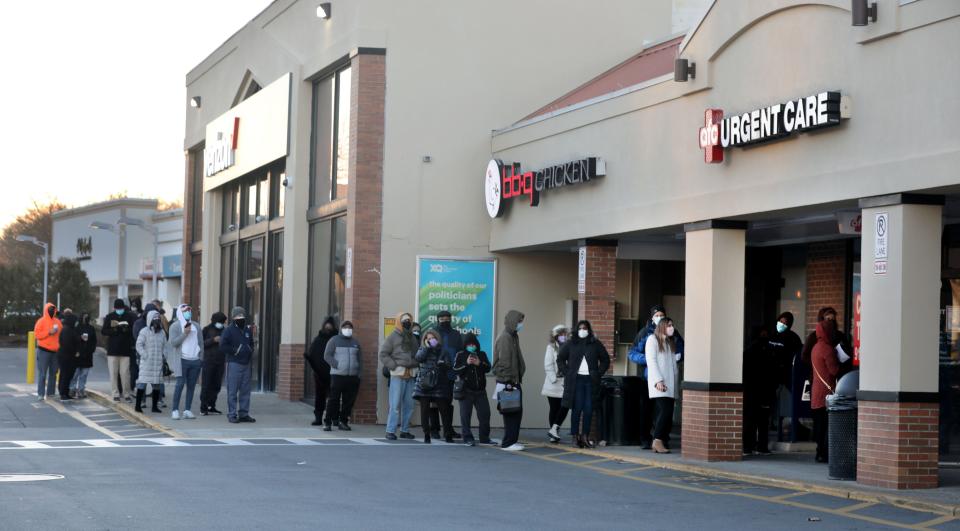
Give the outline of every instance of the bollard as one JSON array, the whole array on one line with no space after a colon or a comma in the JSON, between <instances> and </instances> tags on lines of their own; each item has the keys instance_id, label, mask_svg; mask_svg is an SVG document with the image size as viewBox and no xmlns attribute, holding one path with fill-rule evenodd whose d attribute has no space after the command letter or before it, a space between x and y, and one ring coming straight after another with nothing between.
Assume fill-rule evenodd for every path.
<instances>
[{"instance_id":1,"label":"bollard","mask_svg":"<svg viewBox=\"0 0 960 531\"><path fill-rule=\"evenodd\" d=\"M34 331L30 331L27 335L28 344L27 347L27 353L28 357L27 362L26 384L31 384L35 383L36 371L36 343Z\"/></svg>"}]
</instances>

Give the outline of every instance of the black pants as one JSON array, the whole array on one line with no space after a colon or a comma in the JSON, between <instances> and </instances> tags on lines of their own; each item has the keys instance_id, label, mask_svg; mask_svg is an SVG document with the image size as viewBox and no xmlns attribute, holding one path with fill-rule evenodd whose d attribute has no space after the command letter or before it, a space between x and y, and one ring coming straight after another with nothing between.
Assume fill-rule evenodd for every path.
<instances>
[{"instance_id":1,"label":"black pants","mask_svg":"<svg viewBox=\"0 0 960 531\"><path fill-rule=\"evenodd\" d=\"M313 372L315 393L314 408L315 419L318 421L322 421L327 402L331 378L328 374L321 374L315 371Z\"/></svg>"},{"instance_id":2,"label":"black pants","mask_svg":"<svg viewBox=\"0 0 960 531\"><path fill-rule=\"evenodd\" d=\"M57 358L60 373L58 387L61 398L69 398L70 383L76 371L77 365L76 358L70 355L62 355L58 354Z\"/></svg>"},{"instance_id":3,"label":"black pants","mask_svg":"<svg viewBox=\"0 0 960 531\"><path fill-rule=\"evenodd\" d=\"M478 391L465 391L464 398L459 401L461 426L463 431L463 438L464 442L469 442L474 440L471 428L472 411L476 408L479 426L479 440L482 444L490 441L490 413L489 402L483 390Z\"/></svg>"},{"instance_id":4,"label":"black pants","mask_svg":"<svg viewBox=\"0 0 960 531\"><path fill-rule=\"evenodd\" d=\"M674 408L674 399L666 397L652 399L655 404L654 438L662 441L665 443L669 441L672 427Z\"/></svg>"},{"instance_id":5,"label":"black pants","mask_svg":"<svg viewBox=\"0 0 960 531\"><path fill-rule=\"evenodd\" d=\"M203 364L202 373L202 382L200 398L200 408L201 412L211 409L215 409L217 398L222 387L225 371L225 362L217 360L209 360L205 359Z\"/></svg>"},{"instance_id":6,"label":"black pants","mask_svg":"<svg viewBox=\"0 0 960 531\"><path fill-rule=\"evenodd\" d=\"M138 378L139 374L139 369L138 356L136 352L133 352L130 357L129 367L130 379L130 383L132 388L136 388L136 382Z\"/></svg>"},{"instance_id":7,"label":"black pants","mask_svg":"<svg viewBox=\"0 0 960 531\"><path fill-rule=\"evenodd\" d=\"M639 417L640 435L640 442L645 446L649 446L653 439L651 432L655 416L654 400L649 397L649 393L647 380L644 378L638 387L640 418Z\"/></svg>"},{"instance_id":8,"label":"black pants","mask_svg":"<svg viewBox=\"0 0 960 531\"><path fill-rule=\"evenodd\" d=\"M522 410L512 413L501 413L504 425L504 435L501 444L501 448L506 448L518 442L519 438L523 411ZM521 397L523 396L521 387L515 384L515 388L521 391Z\"/></svg>"},{"instance_id":9,"label":"black pants","mask_svg":"<svg viewBox=\"0 0 960 531\"><path fill-rule=\"evenodd\" d=\"M359 376L353 376L333 375L331 378L330 389L326 407L327 413L327 422L332 424L338 422L347 423L352 413L352 409L359 389Z\"/></svg>"},{"instance_id":10,"label":"black pants","mask_svg":"<svg viewBox=\"0 0 960 531\"><path fill-rule=\"evenodd\" d=\"M769 431L769 426L771 411L771 405L753 402L754 401L745 401L743 420L744 433L743 434L743 452L759 451L764 452L768 451Z\"/></svg>"},{"instance_id":11,"label":"black pants","mask_svg":"<svg viewBox=\"0 0 960 531\"><path fill-rule=\"evenodd\" d=\"M431 412L431 404L435 404L441 418L447 418L448 414L452 420L452 403L446 399L442 398L419 397L421 409L421 422L425 437L430 437L432 432L439 430L439 426L433 425L433 415Z\"/></svg>"},{"instance_id":12,"label":"black pants","mask_svg":"<svg viewBox=\"0 0 960 531\"><path fill-rule=\"evenodd\" d=\"M561 405L562 401L562 398L554 397L547 397L549 405L548 419L550 429L555 425L560 426L565 422L569 410Z\"/></svg>"},{"instance_id":13,"label":"black pants","mask_svg":"<svg viewBox=\"0 0 960 531\"><path fill-rule=\"evenodd\" d=\"M828 417L827 410L825 407L811 410L814 423L814 440L817 444L816 456L823 460L828 460Z\"/></svg>"},{"instance_id":14,"label":"black pants","mask_svg":"<svg viewBox=\"0 0 960 531\"><path fill-rule=\"evenodd\" d=\"M430 413L431 427L434 434L438 433L442 422L444 437L453 437L454 429L452 424L453 420L453 415L452 398L446 399L435 399L437 404L443 401L447 404L443 407L432 408Z\"/></svg>"}]
</instances>

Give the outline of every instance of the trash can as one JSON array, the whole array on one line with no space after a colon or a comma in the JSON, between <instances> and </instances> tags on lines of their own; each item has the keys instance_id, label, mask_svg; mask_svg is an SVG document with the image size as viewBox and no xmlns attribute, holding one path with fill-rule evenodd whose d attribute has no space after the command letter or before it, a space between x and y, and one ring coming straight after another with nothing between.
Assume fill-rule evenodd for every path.
<instances>
[{"instance_id":1,"label":"trash can","mask_svg":"<svg viewBox=\"0 0 960 531\"><path fill-rule=\"evenodd\" d=\"M625 444L624 413L624 398L620 380L615 377L605 377L601 379L602 412L601 419L603 420L602 435L602 440L606 441L606 445L621 446Z\"/></svg>"},{"instance_id":2,"label":"trash can","mask_svg":"<svg viewBox=\"0 0 960 531\"><path fill-rule=\"evenodd\" d=\"M828 478L838 480L856 480L857 466L857 426L858 408L856 396L859 380L858 370L844 376L837 385L837 394L827 395L828 427L828 447L829 465Z\"/></svg>"}]
</instances>

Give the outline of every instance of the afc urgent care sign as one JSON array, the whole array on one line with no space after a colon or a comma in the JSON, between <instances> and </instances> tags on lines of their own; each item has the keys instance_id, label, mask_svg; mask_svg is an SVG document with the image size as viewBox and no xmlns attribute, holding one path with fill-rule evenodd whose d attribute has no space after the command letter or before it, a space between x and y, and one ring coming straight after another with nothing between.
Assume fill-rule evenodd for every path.
<instances>
[{"instance_id":1,"label":"afc urgent care sign","mask_svg":"<svg viewBox=\"0 0 960 531\"><path fill-rule=\"evenodd\" d=\"M768 142L783 138L793 134L838 125L845 116L841 116L842 98L839 91L828 91L750 111L725 117L722 109L706 109L704 117L704 126L699 129L699 146L704 152L704 162L709 163L722 163L724 149Z\"/></svg>"}]
</instances>

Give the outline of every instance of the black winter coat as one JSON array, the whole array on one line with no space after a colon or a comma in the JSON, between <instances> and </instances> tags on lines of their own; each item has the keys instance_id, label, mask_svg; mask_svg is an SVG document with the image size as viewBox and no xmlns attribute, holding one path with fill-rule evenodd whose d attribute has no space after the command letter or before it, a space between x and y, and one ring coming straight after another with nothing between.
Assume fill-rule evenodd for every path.
<instances>
[{"instance_id":1,"label":"black winter coat","mask_svg":"<svg viewBox=\"0 0 960 531\"><path fill-rule=\"evenodd\" d=\"M125 356L129 357L133 351L134 337L132 336L134 320L132 312L125 312L123 316L119 316L114 310L103 319L102 334L108 338L106 350L108 355L113 356ZM117 326L112 325L113 320L117 322Z\"/></svg>"},{"instance_id":2,"label":"black winter coat","mask_svg":"<svg viewBox=\"0 0 960 531\"><path fill-rule=\"evenodd\" d=\"M60 334L59 340L58 359L62 364L65 360L76 364L77 355L79 351L80 338L76 323L76 318L72 317L66 317L63 321L63 329Z\"/></svg>"},{"instance_id":3,"label":"black winter coat","mask_svg":"<svg viewBox=\"0 0 960 531\"><path fill-rule=\"evenodd\" d=\"M586 359L590 374L592 391L592 401L593 405L599 405L601 389L600 381L602 376L606 373L610 365L610 357L603 344L592 334L584 339L575 337L563 345L558 355L557 361L559 372L564 375L564 392L561 403L563 407L572 408L574 403L576 386L576 379L582 360Z\"/></svg>"},{"instance_id":4,"label":"black winter coat","mask_svg":"<svg viewBox=\"0 0 960 531\"><path fill-rule=\"evenodd\" d=\"M464 380L464 390L471 392L483 392L486 388L486 375L491 369L491 365L485 352L479 351L472 354L479 358L480 365L470 365L466 362L471 353L464 351L460 351L456 356L453 370L457 377Z\"/></svg>"},{"instance_id":5,"label":"black winter coat","mask_svg":"<svg viewBox=\"0 0 960 531\"><path fill-rule=\"evenodd\" d=\"M743 384L743 400L746 405L772 406L775 401L777 389L780 383L779 378L778 366L774 351L769 346L767 338L758 338L744 351L742 372Z\"/></svg>"},{"instance_id":6,"label":"black winter coat","mask_svg":"<svg viewBox=\"0 0 960 531\"><path fill-rule=\"evenodd\" d=\"M421 347L416 354L415 358L420 364L414 394L414 398L422 398L445 399L451 398L452 394L452 385L449 381L448 374L450 367L444 354L441 348L433 348ZM422 379L427 372L435 369L437 373L437 384L431 389L424 389Z\"/></svg>"},{"instance_id":7,"label":"black winter coat","mask_svg":"<svg viewBox=\"0 0 960 531\"><path fill-rule=\"evenodd\" d=\"M77 329L78 337L85 333L88 335L88 339L84 342L81 337L79 340L79 356L77 360L77 367L82 368L91 368L93 365L93 355L97 346L97 334L95 328L89 324L80 324Z\"/></svg>"},{"instance_id":8,"label":"black winter coat","mask_svg":"<svg viewBox=\"0 0 960 531\"><path fill-rule=\"evenodd\" d=\"M327 333L321 330L313 340L309 348L306 358L312 369L320 378L321 382L325 382L329 387L331 367L328 362L324 359L324 355L327 345L331 339L337 335L337 332Z\"/></svg>"},{"instance_id":9,"label":"black winter coat","mask_svg":"<svg viewBox=\"0 0 960 531\"><path fill-rule=\"evenodd\" d=\"M202 334L204 345L204 364L221 364L225 363L225 357L219 348L219 343L214 339L222 335L223 329L219 329L212 323L205 326L202 330Z\"/></svg>"}]
</instances>

